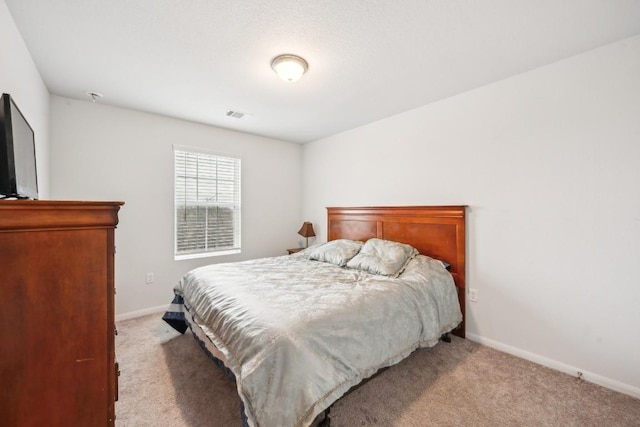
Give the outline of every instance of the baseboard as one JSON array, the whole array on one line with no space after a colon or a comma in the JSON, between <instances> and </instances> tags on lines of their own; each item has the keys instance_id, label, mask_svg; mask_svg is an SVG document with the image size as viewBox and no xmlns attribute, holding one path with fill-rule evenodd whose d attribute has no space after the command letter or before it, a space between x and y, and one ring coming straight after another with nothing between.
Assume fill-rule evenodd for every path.
<instances>
[{"instance_id":1,"label":"baseboard","mask_svg":"<svg viewBox=\"0 0 640 427\"><path fill-rule=\"evenodd\" d=\"M126 313L119 314L115 316L115 321L117 322L136 318L151 314L164 312L168 310L169 305L167 303L166 305L158 306Z\"/></svg>"},{"instance_id":2,"label":"baseboard","mask_svg":"<svg viewBox=\"0 0 640 427\"><path fill-rule=\"evenodd\" d=\"M577 377L579 371L582 373L582 379L609 389L632 396L636 398L640 398L640 388L636 387L586 371L582 369L520 349L474 334L467 332L466 338L495 349L530 361L549 368Z\"/></svg>"}]
</instances>

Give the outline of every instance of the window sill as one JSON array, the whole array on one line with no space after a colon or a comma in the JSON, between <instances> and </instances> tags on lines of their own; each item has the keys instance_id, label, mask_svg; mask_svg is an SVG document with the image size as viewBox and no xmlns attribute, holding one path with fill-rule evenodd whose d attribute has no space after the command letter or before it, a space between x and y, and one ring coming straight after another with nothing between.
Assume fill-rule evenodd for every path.
<instances>
[{"instance_id":1,"label":"window sill","mask_svg":"<svg viewBox=\"0 0 640 427\"><path fill-rule=\"evenodd\" d=\"M242 250L238 249L231 249L233 250L220 251L212 252L198 253L179 255L175 255L174 258L176 261L181 260L185 260L202 258L222 256L227 255L240 254Z\"/></svg>"}]
</instances>

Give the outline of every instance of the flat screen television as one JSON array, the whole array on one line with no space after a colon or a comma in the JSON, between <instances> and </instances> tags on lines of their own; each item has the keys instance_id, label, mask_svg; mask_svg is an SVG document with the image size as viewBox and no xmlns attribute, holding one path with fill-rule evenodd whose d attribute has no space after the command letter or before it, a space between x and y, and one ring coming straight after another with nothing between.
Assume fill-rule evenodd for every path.
<instances>
[{"instance_id":1,"label":"flat screen television","mask_svg":"<svg viewBox=\"0 0 640 427\"><path fill-rule=\"evenodd\" d=\"M31 127L9 94L3 94L0 103L0 198L38 199L38 193L34 133Z\"/></svg>"}]
</instances>

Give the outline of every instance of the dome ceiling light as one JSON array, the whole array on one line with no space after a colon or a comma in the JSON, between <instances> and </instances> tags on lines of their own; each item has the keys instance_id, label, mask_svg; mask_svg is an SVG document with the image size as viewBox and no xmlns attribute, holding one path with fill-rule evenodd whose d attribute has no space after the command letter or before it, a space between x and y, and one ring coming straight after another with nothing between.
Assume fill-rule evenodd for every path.
<instances>
[{"instance_id":1,"label":"dome ceiling light","mask_svg":"<svg viewBox=\"0 0 640 427\"><path fill-rule=\"evenodd\" d=\"M289 54L283 54L285 55L280 55L273 59L271 66L281 79L287 82L294 82L300 79L307 70L308 68L308 63L302 58L298 56Z\"/></svg>"}]
</instances>

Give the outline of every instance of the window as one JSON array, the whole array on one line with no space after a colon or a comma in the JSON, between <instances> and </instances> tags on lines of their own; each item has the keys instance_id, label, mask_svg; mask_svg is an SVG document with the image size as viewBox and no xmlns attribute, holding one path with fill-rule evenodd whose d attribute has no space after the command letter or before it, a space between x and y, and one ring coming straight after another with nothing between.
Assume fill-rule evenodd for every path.
<instances>
[{"instance_id":1,"label":"window","mask_svg":"<svg viewBox=\"0 0 640 427\"><path fill-rule=\"evenodd\" d=\"M175 183L175 259L183 259L240 253L240 220L241 216L240 201L240 158L222 156L186 148L174 147Z\"/></svg>"}]
</instances>

